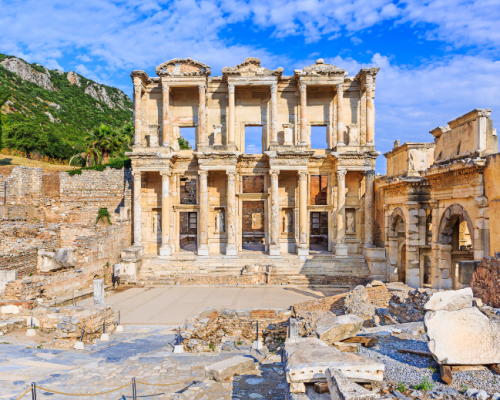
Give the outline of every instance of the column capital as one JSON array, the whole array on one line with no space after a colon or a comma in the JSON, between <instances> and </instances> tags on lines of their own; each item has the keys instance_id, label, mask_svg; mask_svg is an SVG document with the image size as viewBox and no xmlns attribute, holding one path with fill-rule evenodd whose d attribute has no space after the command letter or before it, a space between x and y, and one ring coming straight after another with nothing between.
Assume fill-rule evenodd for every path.
<instances>
[{"instance_id":1,"label":"column capital","mask_svg":"<svg viewBox=\"0 0 500 400\"><path fill-rule=\"evenodd\" d=\"M299 176L299 180L306 180L308 175L308 172L306 171L298 171Z\"/></svg>"},{"instance_id":2,"label":"column capital","mask_svg":"<svg viewBox=\"0 0 500 400\"><path fill-rule=\"evenodd\" d=\"M233 94L234 94L235 90L235 85L233 84L228 84L228 93Z\"/></svg>"},{"instance_id":3,"label":"column capital","mask_svg":"<svg viewBox=\"0 0 500 400\"><path fill-rule=\"evenodd\" d=\"M142 176L142 171L138 170L134 170L133 169L132 174L135 180L136 179L140 179Z\"/></svg>"},{"instance_id":4,"label":"column capital","mask_svg":"<svg viewBox=\"0 0 500 400\"><path fill-rule=\"evenodd\" d=\"M336 88L338 92L341 91L342 91L343 94L344 86L345 86L342 82L341 84L337 84L336 87Z\"/></svg>"},{"instance_id":5,"label":"column capital","mask_svg":"<svg viewBox=\"0 0 500 400\"><path fill-rule=\"evenodd\" d=\"M278 179L278 176L280 172L279 170L271 170L270 169L269 174L272 180L273 179Z\"/></svg>"},{"instance_id":6,"label":"column capital","mask_svg":"<svg viewBox=\"0 0 500 400\"><path fill-rule=\"evenodd\" d=\"M270 88L271 88L271 92L277 93L278 86L277 82L273 82L275 83L271 83Z\"/></svg>"},{"instance_id":7,"label":"column capital","mask_svg":"<svg viewBox=\"0 0 500 400\"><path fill-rule=\"evenodd\" d=\"M337 179L340 180L345 180L345 177L347 173L347 170L337 170L336 172L337 176Z\"/></svg>"},{"instance_id":8,"label":"column capital","mask_svg":"<svg viewBox=\"0 0 500 400\"><path fill-rule=\"evenodd\" d=\"M169 177L173 174L172 173L169 169L168 171L163 170L161 170L159 171L161 176L164 177Z\"/></svg>"},{"instance_id":9,"label":"column capital","mask_svg":"<svg viewBox=\"0 0 500 400\"><path fill-rule=\"evenodd\" d=\"M373 89L373 85L372 83L368 83L367 81L363 87L364 90L367 91L371 90Z\"/></svg>"},{"instance_id":10,"label":"column capital","mask_svg":"<svg viewBox=\"0 0 500 400\"><path fill-rule=\"evenodd\" d=\"M227 173L228 177L235 177L236 175L236 171L234 170L226 170L226 175Z\"/></svg>"},{"instance_id":11,"label":"column capital","mask_svg":"<svg viewBox=\"0 0 500 400\"><path fill-rule=\"evenodd\" d=\"M302 83L302 81L299 86L301 92L305 92L307 88L307 87L306 83Z\"/></svg>"},{"instance_id":12,"label":"column capital","mask_svg":"<svg viewBox=\"0 0 500 400\"><path fill-rule=\"evenodd\" d=\"M142 85L134 85L134 90L135 94L140 94L138 95L142 94Z\"/></svg>"},{"instance_id":13,"label":"column capital","mask_svg":"<svg viewBox=\"0 0 500 400\"><path fill-rule=\"evenodd\" d=\"M206 178L208 175L208 171L204 170L198 170L198 175L203 178Z\"/></svg>"},{"instance_id":14,"label":"column capital","mask_svg":"<svg viewBox=\"0 0 500 400\"><path fill-rule=\"evenodd\" d=\"M428 202L431 207L433 208L431 209L435 209L439 208L439 201L437 200L431 200Z\"/></svg>"},{"instance_id":15,"label":"column capital","mask_svg":"<svg viewBox=\"0 0 500 400\"><path fill-rule=\"evenodd\" d=\"M206 88L206 84L201 84L199 85L198 86L200 94L201 92L205 92Z\"/></svg>"},{"instance_id":16,"label":"column capital","mask_svg":"<svg viewBox=\"0 0 500 400\"><path fill-rule=\"evenodd\" d=\"M367 179L373 180L375 175L375 170L367 170L369 171L365 171L365 175Z\"/></svg>"}]
</instances>

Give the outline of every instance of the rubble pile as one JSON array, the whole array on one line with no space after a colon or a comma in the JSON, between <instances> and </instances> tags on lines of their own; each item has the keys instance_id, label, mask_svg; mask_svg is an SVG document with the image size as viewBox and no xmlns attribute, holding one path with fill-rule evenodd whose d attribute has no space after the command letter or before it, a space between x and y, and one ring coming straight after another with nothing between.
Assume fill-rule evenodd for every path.
<instances>
[{"instance_id":1,"label":"rubble pile","mask_svg":"<svg viewBox=\"0 0 500 400\"><path fill-rule=\"evenodd\" d=\"M279 310L236 310L225 309L221 310L207 310L201 313L196 317L186 321L181 336L183 341L184 350L197 352L212 351L217 347L233 349L239 346L251 344L256 338L258 322L259 326L259 340L263 340L265 345L270 349L275 349L285 340L290 312Z\"/></svg>"}]
</instances>

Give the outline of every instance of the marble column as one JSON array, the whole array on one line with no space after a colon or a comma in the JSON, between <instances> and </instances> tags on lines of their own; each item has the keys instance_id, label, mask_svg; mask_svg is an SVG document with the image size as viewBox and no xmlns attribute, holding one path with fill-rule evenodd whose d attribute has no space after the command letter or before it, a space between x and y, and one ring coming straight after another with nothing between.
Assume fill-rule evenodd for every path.
<instances>
[{"instance_id":1,"label":"marble column","mask_svg":"<svg viewBox=\"0 0 500 400\"><path fill-rule=\"evenodd\" d=\"M235 86L232 84L228 84L228 101L229 103L228 110L227 135L227 145L235 145L234 128L235 130Z\"/></svg>"},{"instance_id":2,"label":"marble column","mask_svg":"<svg viewBox=\"0 0 500 400\"><path fill-rule=\"evenodd\" d=\"M170 242L170 176L172 175L171 171L160 171L160 175L162 176L162 199L161 203L162 209L161 225L162 233L162 242L160 250L160 255L165 256L170 256L172 253Z\"/></svg>"},{"instance_id":3,"label":"marble column","mask_svg":"<svg viewBox=\"0 0 500 400\"><path fill-rule=\"evenodd\" d=\"M277 95L278 83L272 83L271 86L271 141L270 145L278 145L278 131L277 133L278 119Z\"/></svg>"},{"instance_id":4,"label":"marble column","mask_svg":"<svg viewBox=\"0 0 500 400\"><path fill-rule=\"evenodd\" d=\"M366 98L366 130L367 134L366 143L367 145L374 146L374 118L375 114L374 111L373 88L372 84L367 83L365 86Z\"/></svg>"},{"instance_id":5,"label":"marble column","mask_svg":"<svg viewBox=\"0 0 500 400\"><path fill-rule=\"evenodd\" d=\"M162 86L162 142L162 146L166 147L170 147L170 123L169 92L170 88L167 84L163 83Z\"/></svg>"},{"instance_id":6,"label":"marble column","mask_svg":"<svg viewBox=\"0 0 500 400\"><path fill-rule=\"evenodd\" d=\"M142 246L142 206L141 185L142 171L133 171L133 196L134 202L133 206L134 218L134 246Z\"/></svg>"},{"instance_id":7,"label":"marble column","mask_svg":"<svg viewBox=\"0 0 500 400\"><path fill-rule=\"evenodd\" d=\"M205 109L206 99L206 85L199 85L199 96L198 119L198 135L199 145L208 146L208 139L206 131L206 113Z\"/></svg>"},{"instance_id":8,"label":"marble column","mask_svg":"<svg viewBox=\"0 0 500 400\"><path fill-rule=\"evenodd\" d=\"M208 214L209 210L208 203L208 172L203 170L198 170L199 178L199 231L198 256L209 256L208 237Z\"/></svg>"},{"instance_id":9,"label":"marble column","mask_svg":"<svg viewBox=\"0 0 500 400\"><path fill-rule=\"evenodd\" d=\"M139 85L134 85L134 91L133 95L134 99L134 126L135 130L134 137L134 146L141 146L141 135L142 131L141 126L141 118L140 120L142 97L142 87Z\"/></svg>"},{"instance_id":10,"label":"marble column","mask_svg":"<svg viewBox=\"0 0 500 400\"><path fill-rule=\"evenodd\" d=\"M374 179L375 171L371 170L365 172L365 247L374 247L374 187Z\"/></svg>"},{"instance_id":11,"label":"marble column","mask_svg":"<svg viewBox=\"0 0 500 400\"><path fill-rule=\"evenodd\" d=\"M270 171L271 185L271 221L269 255L272 256L280 256L281 254L279 242L279 229L280 225L279 206L279 188L278 181L279 171L275 170Z\"/></svg>"},{"instance_id":12,"label":"marble column","mask_svg":"<svg viewBox=\"0 0 500 400\"><path fill-rule=\"evenodd\" d=\"M301 83L300 86L300 146L306 146L308 141L308 131L307 108L307 86L305 83Z\"/></svg>"},{"instance_id":13,"label":"marble column","mask_svg":"<svg viewBox=\"0 0 500 400\"><path fill-rule=\"evenodd\" d=\"M236 242L236 183L235 181L236 171L230 170L226 171L228 177L227 190L227 219L226 226L227 238L226 255L230 256L234 256L238 255L238 250Z\"/></svg>"},{"instance_id":14,"label":"marble column","mask_svg":"<svg viewBox=\"0 0 500 400\"><path fill-rule=\"evenodd\" d=\"M308 195L307 184L308 173L305 171L299 171L299 243L297 255L301 256L305 256L309 254L309 250L307 244L308 219L307 200Z\"/></svg>"},{"instance_id":15,"label":"marble column","mask_svg":"<svg viewBox=\"0 0 500 400\"><path fill-rule=\"evenodd\" d=\"M345 146L344 140L344 136L345 128L343 116L343 105L344 85L340 83L337 87L337 146Z\"/></svg>"},{"instance_id":16,"label":"marble column","mask_svg":"<svg viewBox=\"0 0 500 400\"><path fill-rule=\"evenodd\" d=\"M347 256L347 246L345 242L345 182L346 170L337 170L337 191L338 189L337 198L337 233L336 256L342 257Z\"/></svg>"}]
</instances>

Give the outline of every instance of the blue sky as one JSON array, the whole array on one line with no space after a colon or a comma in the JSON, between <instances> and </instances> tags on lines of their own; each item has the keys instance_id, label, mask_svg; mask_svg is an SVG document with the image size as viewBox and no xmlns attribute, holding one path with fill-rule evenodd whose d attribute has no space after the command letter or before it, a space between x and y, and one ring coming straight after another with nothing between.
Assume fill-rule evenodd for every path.
<instances>
[{"instance_id":1,"label":"blue sky","mask_svg":"<svg viewBox=\"0 0 500 400\"><path fill-rule=\"evenodd\" d=\"M500 6L498 0L470 1L446 0L427 1L347 0L303 0L133 1L88 0L79 2L38 0L0 0L0 52L19 56L31 62L39 62L49 67L76 71L89 78L120 88L131 95L131 83L129 74L132 69L143 69L153 76L155 65L172 58L191 57L212 66L212 75L220 75L222 66L235 66L249 56L260 57L264 66L270 68L284 67L286 74L293 74L293 69L312 64L317 57L343 68L353 75L362 67L377 66L381 68L377 81L376 98L376 146L381 153L390 150L394 141L432 141L429 131L475 108L493 108L492 119L496 118L500 104L500 23ZM383 156L378 159L377 172L385 173L385 160Z\"/></svg>"}]
</instances>

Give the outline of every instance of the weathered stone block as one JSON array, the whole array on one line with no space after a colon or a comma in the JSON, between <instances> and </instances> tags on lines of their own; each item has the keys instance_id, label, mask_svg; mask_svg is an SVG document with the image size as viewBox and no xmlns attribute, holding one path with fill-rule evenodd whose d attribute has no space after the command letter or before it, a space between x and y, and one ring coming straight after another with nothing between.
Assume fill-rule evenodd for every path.
<instances>
[{"instance_id":1,"label":"weathered stone block","mask_svg":"<svg viewBox=\"0 0 500 400\"><path fill-rule=\"evenodd\" d=\"M316 334L319 339L326 342L338 342L354 336L358 333L363 324L364 320L354 314L338 316L330 312L331 315L319 319L316 324Z\"/></svg>"},{"instance_id":2,"label":"weathered stone block","mask_svg":"<svg viewBox=\"0 0 500 400\"><path fill-rule=\"evenodd\" d=\"M252 358L243 356L239 356L235 357L232 357L218 362L205 367L207 374L208 378L218 381L222 381L233 376L250 370L254 368L254 362Z\"/></svg>"},{"instance_id":3,"label":"weathered stone block","mask_svg":"<svg viewBox=\"0 0 500 400\"><path fill-rule=\"evenodd\" d=\"M472 307L473 294L471 288L460 289L462 290L450 291L443 291L434 293L429 300L424 306L425 310L430 311L438 311L442 310L447 311L453 311L462 309Z\"/></svg>"},{"instance_id":4,"label":"weathered stone block","mask_svg":"<svg viewBox=\"0 0 500 400\"><path fill-rule=\"evenodd\" d=\"M336 369L328 368L326 372L327 381L331 399L334 400L371 400L380 398L380 396L366 389L347 378L343 373Z\"/></svg>"},{"instance_id":5,"label":"weathered stone block","mask_svg":"<svg viewBox=\"0 0 500 400\"><path fill-rule=\"evenodd\" d=\"M0 270L0 295L4 293L6 284L10 282L14 281L18 279L18 271L16 270Z\"/></svg>"}]
</instances>

